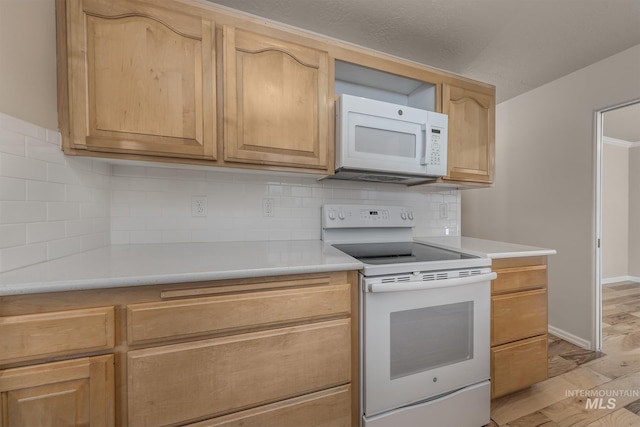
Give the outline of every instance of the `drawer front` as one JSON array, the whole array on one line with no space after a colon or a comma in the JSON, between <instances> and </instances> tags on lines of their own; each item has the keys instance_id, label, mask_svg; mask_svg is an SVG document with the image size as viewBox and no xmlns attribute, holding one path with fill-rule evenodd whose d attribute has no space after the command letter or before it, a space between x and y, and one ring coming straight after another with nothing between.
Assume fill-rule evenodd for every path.
<instances>
[{"instance_id":1,"label":"drawer front","mask_svg":"<svg viewBox=\"0 0 640 427\"><path fill-rule=\"evenodd\" d=\"M530 257L523 257L501 258L492 259L492 267L494 270L511 268L528 267L534 266L547 265L547 256L532 256Z\"/></svg>"},{"instance_id":2,"label":"drawer front","mask_svg":"<svg viewBox=\"0 0 640 427\"><path fill-rule=\"evenodd\" d=\"M497 278L492 281L492 294L494 294L538 288L546 288L547 284L547 269L546 265L537 265L537 266L503 269L502 270L494 269L497 274Z\"/></svg>"},{"instance_id":3,"label":"drawer front","mask_svg":"<svg viewBox=\"0 0 640 427\"><path fill-rule=\"evenodd\" d=\"M193 424L189 424L189 427L299 427L303 426L326 427L351 427L350 400L351 386L347 385L272 404Z\"/></svg>"},{"instance_id":4,"label":"drawer front","mask_svg":"<svg viewBox=\"0 0 640 427\"><path fill-rule=\"evenodd\" d=\"M245 409L349 383L351 378L350 365L351 322L349 318L311 324L148 349L132 351L127 354L128 402L129 425L157 426L190 421Z\"/></svg>"},{"instance_id":5,"label":"drawer front","mask_svg":"<svg viewBox=\"0 0 640 427\"><path fill-rule=\"evenodd\" d=\"M527 387L538 382L547 379L547 334L541 336L496 347L491 349L491 376L492 398L496 398Z\"/></svg>"},{"instance_id":6,"label":"drawer front","mask_svg":"<svg viewBox=\"0 0 640 427\"><path fill-rule=\"evenodd\" d=\"M310 287L256 292L150 303L132 304L127 307L128 340L129 344L200 335L208 333L235 332L249 329L253 330L296 322L300 322L338 316L348 316L350 312L350 285L345 284Z\"/></svg>"},{"instance_id":7,"label":"drawer front","mask_svg":"<svg viewBox=\"0 0 640 427\"><path fill-rule=\"evenodd\" d=\"M114 348L114 306L64 311L48 313L0 317L0 363L10 363L47 357L71 355L110 349Z\"/></svg>"},{"instance_id":8,"label":"drawer front","mask_svg":"<svg viewBox=\"0 0 640 427\"><path fill-rule=\"evenodd\" d=\"M491 313L491 346L498 345L547 333L547 294L546 289L536 290L496 296L492 296Z\"/></svg>"}]
</instances>

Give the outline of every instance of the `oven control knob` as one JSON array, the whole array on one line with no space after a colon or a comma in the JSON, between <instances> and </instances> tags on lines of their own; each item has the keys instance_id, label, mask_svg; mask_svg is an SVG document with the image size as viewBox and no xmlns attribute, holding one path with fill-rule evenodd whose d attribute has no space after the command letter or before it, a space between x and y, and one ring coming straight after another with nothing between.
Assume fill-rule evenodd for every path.
<instances>
[{"instance_id":1,"label":"oven control knob","mask_svg":"<svg viewBox=\"0 0 640 427\"><path fill-rule=\"evenodd\" d=\"M414 220L414 216L412 211L409 211L407 215L409 220Z\"/></svg>"},{"instance_id":2,"label":"oven control knob","mask_svg":"<svg viewBox=\"0 0 640 427\"><path fill-rule=\"evenodd\" d=\"M334 220L336 216L335 215L335 211L331 210L328 213L328 217L330 220Z\"/></svg>"},{"instance_id":3,"label":"oven control knob","mask_svg":"<svg viewBox=\"0 0 640 427\"><path fill-rule=\"evenodd\" d=\"M338 217L340 220L344 220L345 218L345 216L343 212L341 211L338 212Z\"/></svg>"},{"instance_id":4,"label":"oven control knob","mask_svg":"<svg viewBox=\"0 0 640 427\"><path fill-rule=\"evenodd\" d=\"M400 214L402 220L406 220L407 218L407 214L406 212L402 212L401 215Z\"/></svg>"}]
</instances>

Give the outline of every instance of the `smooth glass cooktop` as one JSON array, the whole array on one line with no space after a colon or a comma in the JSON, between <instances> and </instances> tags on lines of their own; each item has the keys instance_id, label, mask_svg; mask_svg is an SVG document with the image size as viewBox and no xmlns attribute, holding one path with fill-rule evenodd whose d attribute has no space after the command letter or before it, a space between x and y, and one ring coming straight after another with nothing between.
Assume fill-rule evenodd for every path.
<instances>
[{"instance_id":1,"label":"smooth glass cooktop","mask_svg":"<svg viewBox=\"0 0 640 427\"><path fill-rule=\"evenodd\" d=\"M391 243L368 243L342 244L332 245L336 248L366 264L390 264L452 260L468 259L477 257L443 249L423 244L411 242L393 242Z\"/></svg>"}]
</instances>

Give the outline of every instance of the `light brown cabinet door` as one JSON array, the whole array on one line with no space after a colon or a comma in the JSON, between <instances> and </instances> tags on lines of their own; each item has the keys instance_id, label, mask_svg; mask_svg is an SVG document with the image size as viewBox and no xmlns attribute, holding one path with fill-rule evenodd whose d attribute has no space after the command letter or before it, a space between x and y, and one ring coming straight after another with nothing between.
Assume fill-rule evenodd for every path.
<instances>
[{"instance_id":1,"label":"light brown cabinet door","mask_svg":"<svg viewBox=\"0 0 640 427\"><path fill-rule=\"evenodd\" d=\"M27 426L50 427L68 427L79 426L106 427L114 425L114 359L112 355L107 355L12 369L0 371L0 390L2 405L0 405L0 422L2 426L15 427Z\"/></svg>"},{"instance_id":2,"label":"light brown cabinet door","mask_svg":"<svg viewBox=\"0 0 640 427\"><path fill-rule=\"evenodd\" d=\"M129 425L148 427L184 423L255 407L349 383L351 379L351 323L348 318L292 327L140 350L130 351L127 356L128 400Z\"/></svg>"},{"instance_id":3,"label":"light brown cabinet door","mask_svg":"<svg viewBox=\"0 0 640 427\"><path fill-rule=\"evenodd\" d=\"M448 144L448 176L443 179L475 183L493 183L495 147L495 95L489 95L485 93L455 86L450 84L443 84L443 112L449 116Z\"/></svg>"},{"instance_id":4,"label":"light brown cabinet door","mask_svg":"<svg viewBox=\"0 0 640 427\"><path fill-rule=\"evenodd\" d=\"M170 10L148 3L127 2L122 0L66 0L66 44L68 95L67 111L63 109L61 123L64 138L69 138L69 148L98 151L206 159L215 159L215 85L214 22L200 16L185 4Z\"/></svg>"},{"instance_id":5,"label":"light brown cabinet door","mask_svg":"<svg viewBox=\"0 0 640 427\"><path fill-rule=\"evenodd\" d=\"M329 95L328 53L304 46L225 26L223 38L224 88L224 132L225 138L224 161L327 170L333 158L332 141L329 122L332 99Z\"/></svg>"}]
</instances>

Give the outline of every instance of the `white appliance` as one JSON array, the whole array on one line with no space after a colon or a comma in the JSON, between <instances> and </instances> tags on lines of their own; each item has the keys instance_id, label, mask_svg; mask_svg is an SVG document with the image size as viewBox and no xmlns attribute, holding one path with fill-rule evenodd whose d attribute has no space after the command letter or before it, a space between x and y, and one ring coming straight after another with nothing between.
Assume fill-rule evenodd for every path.
<instances>
[{"instance_id":1,"label":"white appliance","mask_svg":"<svg viewBox=\"0 0 640 427\"><path fill-rule=\"evenodd\" d=\"M322 208L322 236L324 241L363 262L364 266L359 276L361 348L361 405L362 427L479 427L490 423L490 283L497 275L490 270L491 260L442 249L412 241L412 232L416 219L411 208L392 206L326 205Z\"/></svg>"},{"instance_id":2,"label":"white appliance","mask_svg":"<svg viewBox=\"0 0 640 427\"><path fill-rule=\"evenodd\" d=\"M440 113L359 97L343 94L336 100L336 174L329 178L400 183L410 185L428 182L447 174L448 116Z\"/></svg>"}]
</instances>

